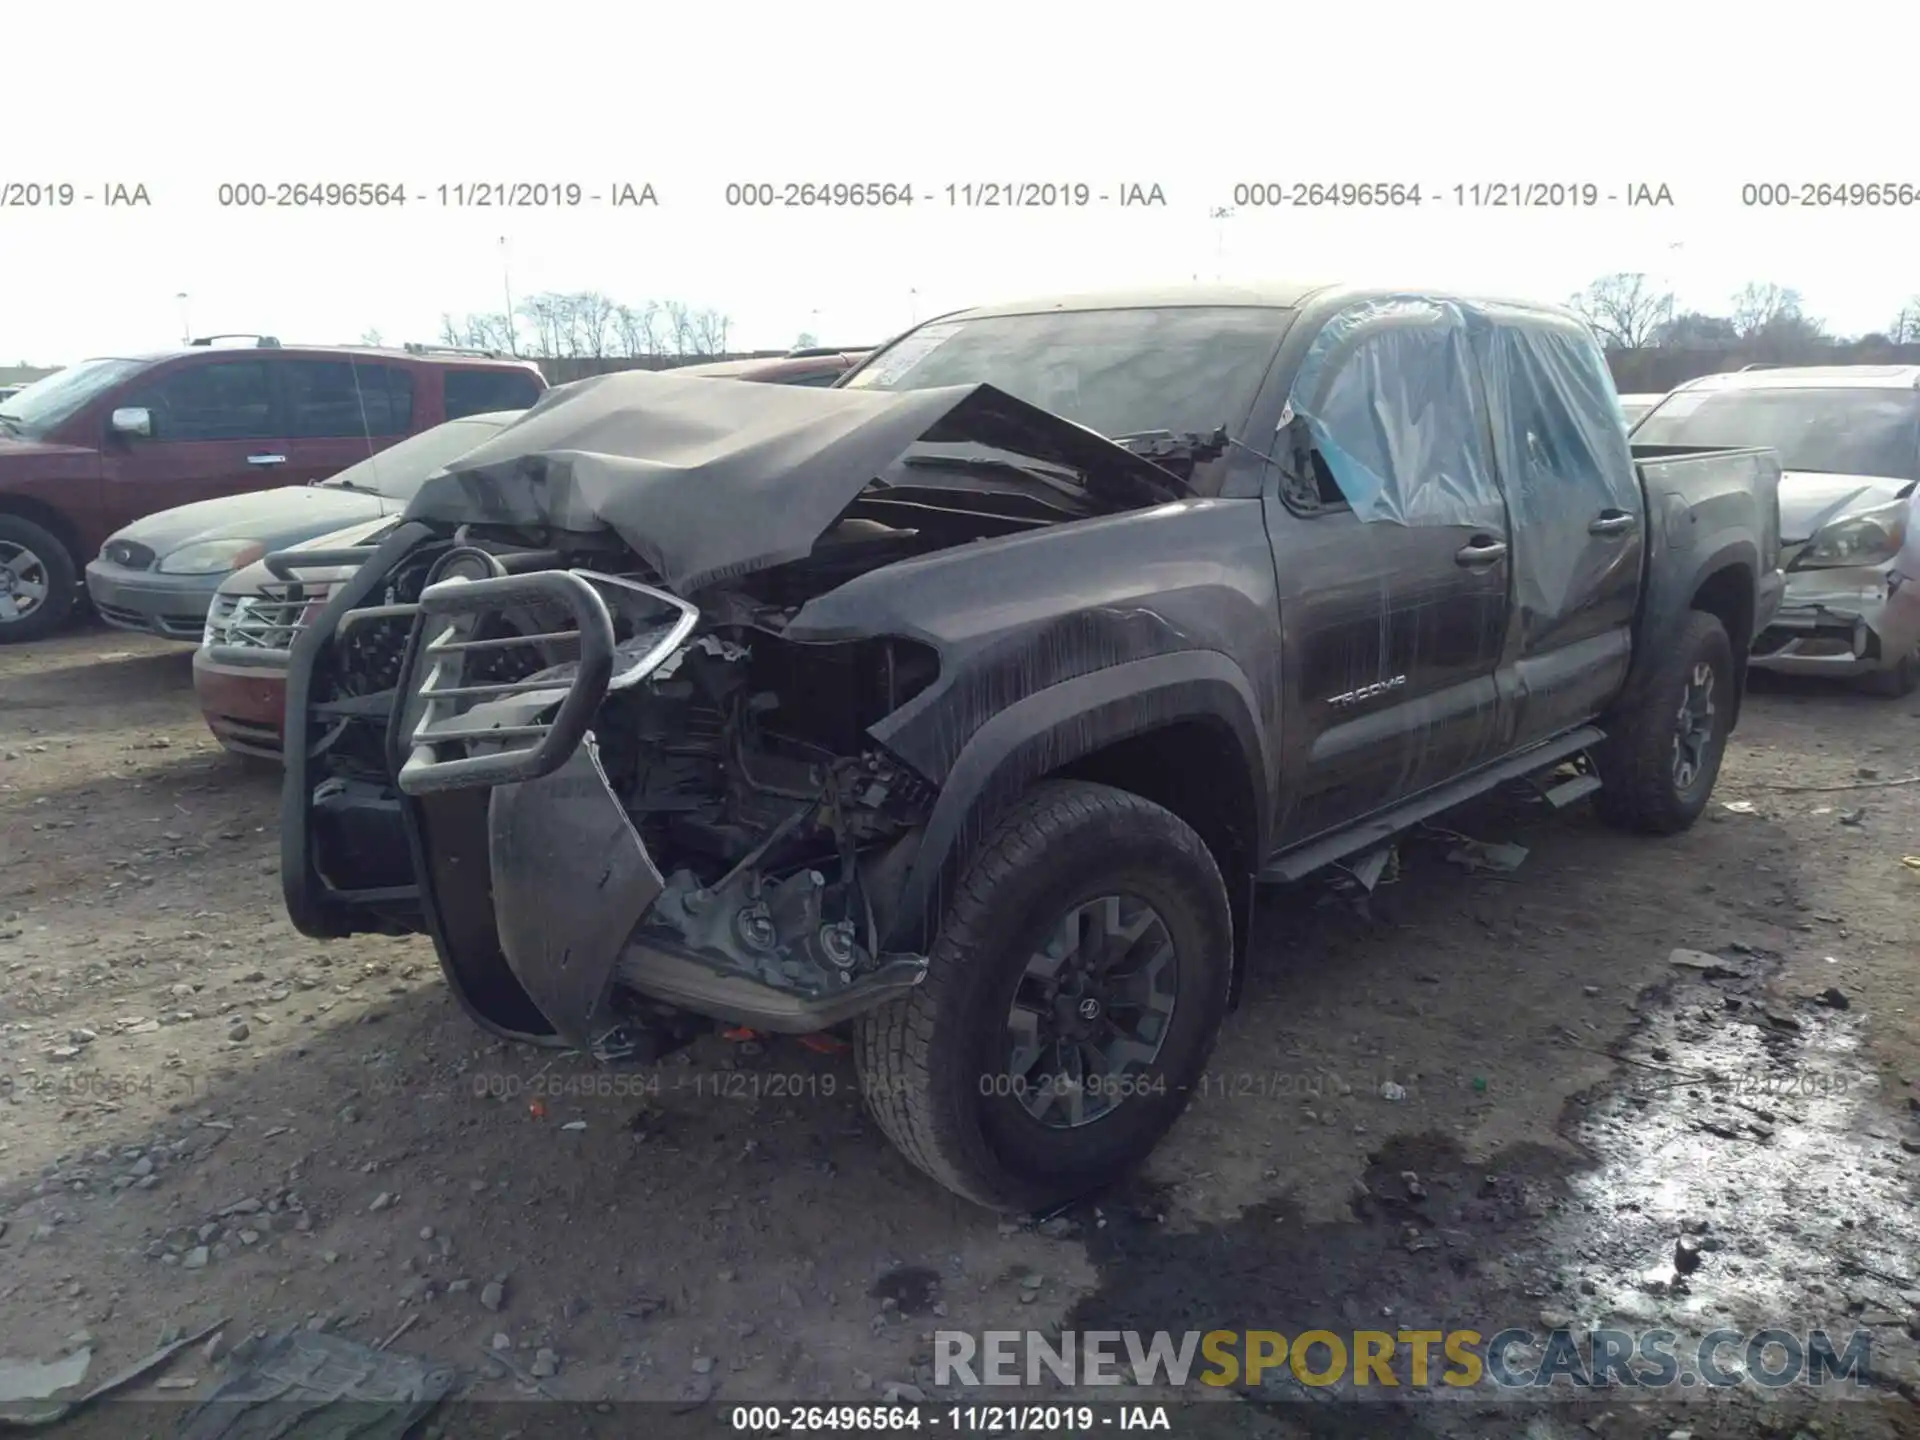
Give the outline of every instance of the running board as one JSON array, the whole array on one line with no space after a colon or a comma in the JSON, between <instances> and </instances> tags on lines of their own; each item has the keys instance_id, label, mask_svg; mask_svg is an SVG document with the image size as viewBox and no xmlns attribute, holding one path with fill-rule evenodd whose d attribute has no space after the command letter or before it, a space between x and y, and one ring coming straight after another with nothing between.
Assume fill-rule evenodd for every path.
<instances>
[{"instance_id":1,"label":"running board","mask_svg":"<svg viewBox=\"0 0 1920 1440\"><path fill-rule=\"evenodd\" d=\"M1443 785L1386 814L1307 845L1270 861L1258 874L1263 883L1286 883L1296 881L1358 852L1377 846L1406 830L1490 790L1591 749L1605 738L1600 728L1588 726ZM1580 776L1550 793L1591 782L1596 790L1599 783L1594 777Z\"/></svg>"}]
</instances>

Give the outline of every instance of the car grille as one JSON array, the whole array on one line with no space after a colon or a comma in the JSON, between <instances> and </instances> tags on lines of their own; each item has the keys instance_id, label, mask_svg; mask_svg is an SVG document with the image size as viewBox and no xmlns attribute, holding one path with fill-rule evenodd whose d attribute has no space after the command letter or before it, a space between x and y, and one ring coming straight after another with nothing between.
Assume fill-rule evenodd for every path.
<instances>
[{"instance_id":1,"label":"car grille","mask_svg":"<svg viewBox=\"0 0 1920 1440\"><path fill-rule=\"evenodd\" d=\"M207 617L204 639L206 644L277 651L288 650L327 599L331 587L322 583L264 582L257 592L239 595L217 594Z\"/></svg>"},{"instance_id":2,"label":"car grille","mask_svg":"<svg viewBox=\"0 0 1920 1440\"><path fill-rule=\"evenodd\" d=\"M134 542L116 539L109 542L103 549L103 556L112 563L126 568L146 570L151 568L156 558L155 552L148 547Z\"/></svg>"}]
</instances>

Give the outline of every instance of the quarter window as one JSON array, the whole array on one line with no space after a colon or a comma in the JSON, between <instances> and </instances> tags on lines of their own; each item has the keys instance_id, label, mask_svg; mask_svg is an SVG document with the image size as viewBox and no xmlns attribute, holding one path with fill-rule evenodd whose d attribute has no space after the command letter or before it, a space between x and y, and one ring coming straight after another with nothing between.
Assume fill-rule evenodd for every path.
<instances>
[{"instance_id":1,"label":"quarter window","mask_svg":"<svg viewBox=\"0 0 1920 1440\"><path fill-rule=\"evenodd\" d=\"M469 415L497 411L520 410L531 407L540 397L542 386L534 375L522 369L463 369L449 367L445 372L445 419L456 419Z\"/></svg>"}]
</instances>

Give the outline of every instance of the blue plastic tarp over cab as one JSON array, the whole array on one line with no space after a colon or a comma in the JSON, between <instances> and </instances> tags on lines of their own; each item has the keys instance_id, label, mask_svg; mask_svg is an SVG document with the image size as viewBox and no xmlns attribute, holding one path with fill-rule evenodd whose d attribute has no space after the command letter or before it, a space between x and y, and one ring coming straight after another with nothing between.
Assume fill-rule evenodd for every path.
<instances>
[{"instance_id":1,"label":"blue plastic tarp over cab","mask_svg":"<svg viewBox=\"0 0 1920 1440\"><path fill-rule=\"evenodd\" d=\"M1357 518L1370 523L1481 528L1503 535L1514 530L1514 599L1522 611L1540 617L1560 616L1572 597L1590 592L1593 564L1618 563L1589 544L1588 525L1597 514L1615 508L1637 514L1641 504L1622 410L1599 345L1584 325L1559 311L1404 294L1358 302L1332 317L1312 342L1291 390L1290 415L1303 421L1335 484Z\"/></svg>"}]
</instances>

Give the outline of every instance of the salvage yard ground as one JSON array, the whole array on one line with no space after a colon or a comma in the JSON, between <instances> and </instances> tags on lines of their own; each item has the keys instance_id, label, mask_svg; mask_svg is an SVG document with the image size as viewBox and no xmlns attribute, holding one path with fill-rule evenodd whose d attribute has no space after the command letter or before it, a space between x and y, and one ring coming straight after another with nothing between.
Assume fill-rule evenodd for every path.
<instances>
[{"instance_id":1,"label":"salvage yard ground","mask_svg":"<svg viewBox=\"0 0 1920 1440\"><path fill-rule=\"evenodd\" d=\"M184 649L92 630L0 654L0 1356L48 1360L90 1343L96 1379L148 1354L165 1335L228 1320L220 1342L188 1351L162 1374L195 1385L132 1393L191 1400L213 1388L223 1348L253 1332L323 1327L459 1364L478 1396L620 1397L700 1404L935 1393L926 1363L934 1328L1355 1329L1590 1325L1871 1330L1873 1363L1863 1399L1823 1409L1824 1436L1915 1434L1920 1322L1920 870L1920 785L1892 784L1920 769L1920 708L1820 687L1768 684L1753 695L1706 822L1674 841L1639 841L1508 798L1447 822L1451 830L1529 848L1519 870L1463 870L1445 834L1410 840L1398 878L1360 907L1320 889L1268 900L1247 999L1228 1026L1203 1093L1137 1185L1042 1225L1015 1226L964 1205L910 1169L862 1118L847 1057L780 1043L709 1041L657 1070L608 1071L491 1042L453 1004L421 939L315 943L293 932L279 905L276 778L219 752L195 713ZM1275 1382L1241 1399L1248 1434L1336 1433L1793 1435L1755 1390L1612 1395L1584 1410L1486 1402L1330 1411L1322 1393Z\"/></svg>"}]
</instances>

